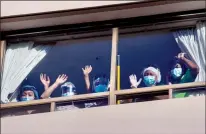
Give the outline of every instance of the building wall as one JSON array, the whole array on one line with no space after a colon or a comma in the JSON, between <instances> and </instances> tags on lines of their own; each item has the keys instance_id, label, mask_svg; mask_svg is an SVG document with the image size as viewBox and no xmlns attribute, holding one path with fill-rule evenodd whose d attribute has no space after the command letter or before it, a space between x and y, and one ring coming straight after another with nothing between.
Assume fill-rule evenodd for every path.
<instances>
[{"instance_id":1,"label":"building wall","mask_svg":"<svg viewBox=\"0 0 206 134\"><path fill-rule=\"evenodd\" d=\"M79 9L84 8L88 8L100 6L105 6L119 4L135 2L140 1L146 1L144 0L137 0L135 1L83 1L85 2L79 1L1 1L1 17L11 16L20 15L30 14L37 13L49 12L53 11L68 10Z\"/></svg>"},{"instance_id":2,"label":"building wall","mask_svg":"<svg viewBox=\"0 0 206 134\"><path fill-rule=\"evenodd\" d=\"M81 23L110 20L127 18L134 17L147 16L161 14L177 12L188 11L192 10L205 9L205 1L163 1L141 0L136 1L92 1L86 1L82 2L78 1L58 1L58 3L55 1L1 1L1 31L8 31L26 29L44 27L58 25L64 25ZM59 12L55 13L51 11L62 11L62 10L66 12ZM120 6L109 6L107 5L122 5ZM127 4L131 2L133 4ZM90 7L96 7L95 9ZM101 6L103 8L97 8ZM43 14L37 14L41 12ZM84 9L86 10L79 10Z\"/></svg>"},{"instance_id":3,"label":"building wall","mask_svg":"<svg viewBox=\"0 0 206 134\"><path fill-rule=\"evenodd\" d=\"M50 113L45 113L32 115L28 115L15 117L6 117L1 119L1 134L27 134L31 133L46 134L52 133L67 134L110 134L162 134L205 134L205 97L196 97L188 98L157 101L128 104L118 105L86 109L81 109L69 111L62 111Z\"/></svg>"}]
</instances>

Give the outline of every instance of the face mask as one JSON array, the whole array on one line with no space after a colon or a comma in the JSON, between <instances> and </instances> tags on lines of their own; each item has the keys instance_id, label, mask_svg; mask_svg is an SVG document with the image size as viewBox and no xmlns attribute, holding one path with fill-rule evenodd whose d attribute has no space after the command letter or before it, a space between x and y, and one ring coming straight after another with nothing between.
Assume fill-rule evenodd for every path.
<instances>
[{"instance_id":1,"label":"face mask","mask_svg":"<svg viewBox=\"0 0 206 134\"><path fill-rule=\"evenodd\" d=\"M68 93L63 93L62 96L72 96L76 94L73 92L66 92Z\"/></svg>"},{"instance_id":2,"label":"face mask","mask_svg":"<svg viewBox=\"0 0 206 134\"><path fill-rule=\"evenodd\" d=\"M151 75L147 76L144 76L144 82L147 87L148 85L148 87L156 84L155 76L149 76Z\"/></svg>"},{"instance_id":3,"label":"face mask","mask_svg":"<svg viewBox=\"0 0 206 134\"><path fill-rule=\"evenodd\" d=\"M98 77L100 78L96 78L93 82L93 88L94 92L98 93L99 92L104 92L108 90L108 88L109 80L107 78L103 77Z\"/></svg>"},{"instance_id":4,"label":"face mask","mask_svg":"<svg viewBox=\"0 0 206 134\"><path fill-rule=\"evenodd\" d=\"M171 75L172 73L173 78L179 78L182 74L182 68L173 68L175 69L171 70Z\"/></svg>"},{"instance_id":5,"label":"face mask","mask_svg":"<svg viewBox=\"0 0 206 134\"><path fill-rule=\"evenodd\" d=\"M107 85L99 85L95 87L94 90L97 94L99 92L103 92L107 91Z\"/></svg>"},{"instance_id":6,"label":"face mask","mask_svg":"<svg viewBox=\"0 0 206 134\"><path fill-rule=\"evenodd\" d=\"M29 101L34 100L34 97L30 96L32 97L29 96L25 96L27 97L23 97L22 96L21 101Z\"/></svg>"}]
</instances>

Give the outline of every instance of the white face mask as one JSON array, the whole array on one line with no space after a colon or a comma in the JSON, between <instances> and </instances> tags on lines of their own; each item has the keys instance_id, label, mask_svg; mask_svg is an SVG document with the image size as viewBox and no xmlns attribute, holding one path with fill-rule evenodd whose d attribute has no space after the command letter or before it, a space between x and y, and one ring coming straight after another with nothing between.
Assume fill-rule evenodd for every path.
<instances>
[{"instance_id":1,"label":"white face mask","mask_svg":"<svg viewBox=\"0 0 206 134\"><path fill-rule=\"evenodd\" d=\"M172 73L173 78L179 78L182 74L182 68L173 68L175 69L171 70L171 75Z\"/></svg>"}]
</instances>

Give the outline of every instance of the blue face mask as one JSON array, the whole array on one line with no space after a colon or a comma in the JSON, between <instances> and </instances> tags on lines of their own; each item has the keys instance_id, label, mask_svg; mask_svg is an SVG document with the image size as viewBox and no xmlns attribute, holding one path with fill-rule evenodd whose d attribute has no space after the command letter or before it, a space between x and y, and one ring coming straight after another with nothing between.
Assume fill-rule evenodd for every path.
<instances>
[{"instance_id":1,"label":"blue face mask","mask_svg":"<svg viewBox=\"0 0 206 134\"><path fill-rule=\"evenodd\" d=\"M155 76L149 76L151 75L147 76L144 76L144 80L143 80L146 86L150 87L151 86L156 84Z\"/></svg>"},{"instance_id":2,"label":"blue face mask","mask_svg":"<svg viewBox=\"0 0 206 134\"><path fill-rule=\"evenodd\" d=\"M171 70L171 74L174 79L175 77L175 79L180 77L182 74L182 68L173 68L175 69Z\"/></svg>"},{"instance_id":3,"label":"blue face mask","mask_svg":"<svg viewBox=\"0 0 206 134\"><path fill-rule=\"evenodd\" d=\"M103 92L107 91L107 85L99 85L95 87L94 90L97 94L99 92Z\"/></svg>"},{"instance_id":4,"label":"blue face mask","mask_svg":"<svg viewBox=\"0 0 206 134\"><path fill-rule=\"evenodd\" d=\"M93 91L96 93L100 92L104 92L108 90L108 88L109 80L105 77L99 77L94 80L93 81Z\"/></svg>"},{"instance_id":5,"label":"blue face mask","mask_svg":"<svg viewBox=\"0 0 206 134\"><path fill-rule=\"evenodd\" d=\"M31 97L27 96L25 97L21 97L21 101L29 101L34 100L34 97Z\"/></svg>"}]
</instances>

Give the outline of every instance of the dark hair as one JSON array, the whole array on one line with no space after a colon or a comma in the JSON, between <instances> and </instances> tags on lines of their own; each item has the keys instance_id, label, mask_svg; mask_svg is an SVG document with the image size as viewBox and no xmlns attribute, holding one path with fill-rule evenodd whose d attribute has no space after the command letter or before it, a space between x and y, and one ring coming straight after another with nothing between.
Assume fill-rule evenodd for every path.
<instances>
[{"instance_id":1,"label":"dark hair","mask_svg":"<svg viewBox=\"0 0 206 134\"><path fill-rule=\"evenodd\" d=\"M98 78L104 78L109 79L106 74L98 74L94 76L93 79L94 80L96 80Z\"/></svg>"},{"instance_id":2,"label":"dark hair","mask_svg":"<svg viewBox=\"0 0 206 134\"><path fill-rule=\"evenodd\" d=\"M101 78L103 83L105 84L109 84L109 78L104 74L97 74L99 75L95 75L93 78L93 87L91 88L94 88L94 82L99 78Z\"/></svg>"},{"instance_id":3,"label":"dark hair","mask_svg":"<svg viewBox=\"0 0 206 134\"><path fill-rule=\"evenodd\" d=\"M22 87L19 92L17 98L18 101L21 101L21 98L24 91L30 91L28 90L33 91L34 95L34 99L37 100L39 99L39 96L37 91L35 87L34 86L26 85Z\"/></svg>"},{"instance_id":4,"label":"dark hair","mask_svg":"<svg viewBox=\"0 0 206 134\"><path fill-rule=\"evenodd\" d=\"M183 72L183 76L186 72L187 68L185 64L181 61L177 59L175 59L171 61L169 66L170 68L169 67L170 71L169 69L170 72L173 68L174 70L174 66L177 64L180 64Z\"/></svg>"}]
</instances>

